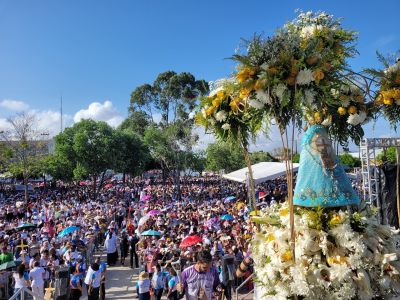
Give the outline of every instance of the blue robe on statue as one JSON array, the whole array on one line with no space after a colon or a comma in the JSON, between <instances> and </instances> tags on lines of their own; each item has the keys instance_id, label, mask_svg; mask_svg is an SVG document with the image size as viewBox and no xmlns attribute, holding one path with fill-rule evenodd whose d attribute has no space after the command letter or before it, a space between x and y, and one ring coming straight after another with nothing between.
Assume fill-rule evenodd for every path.
<instances>
[{"instance_id":1,"label":"blue robe on statue","mask_svg":"<svg viewBox=\"0 0 400 300\"><path fill-rule=\"evenodd\" d=\"M294 205L309 207L335 207L351 205L358 205L360 201L352 186L350 181L334 152L325 127L321 125L312 125L305 133L302 140L302 150L300 156L300 162L294 194L293 201Z\"/></svg>"}]
</instances>

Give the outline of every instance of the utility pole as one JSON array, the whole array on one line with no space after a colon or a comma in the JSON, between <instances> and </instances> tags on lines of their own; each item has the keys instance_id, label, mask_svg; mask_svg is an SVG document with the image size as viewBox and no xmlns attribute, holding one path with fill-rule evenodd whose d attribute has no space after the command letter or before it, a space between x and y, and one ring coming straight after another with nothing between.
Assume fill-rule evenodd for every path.
<instances>
[{"instance_id":1,"label":"utility pole","mask_svg":"<svg viewBox=\"0 0 400 300\"><path fill-rule=\"evenodd\" d=\"M61 94L60 105L60 118L61 116L60 129L61 129L60 132L61 134L63 131L63 103L62 96Z\"/></svg>"}]
</instances>

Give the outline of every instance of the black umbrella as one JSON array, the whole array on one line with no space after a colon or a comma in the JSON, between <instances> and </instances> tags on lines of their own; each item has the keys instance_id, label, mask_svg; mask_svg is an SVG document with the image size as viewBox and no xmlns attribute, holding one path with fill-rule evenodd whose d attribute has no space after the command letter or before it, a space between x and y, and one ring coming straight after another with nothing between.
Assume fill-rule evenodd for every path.
<instances>
[{"instance_id":1,"label":"black umbrella","mask_svg":"<svg viewBox=\"0 0 400 300\"><path fill-rule=\"evenodd\" d=\"M23 229L28 230L32 230L36 228L36 225L31 223L26 223L22 224L17 227L16 226L16 230L25 230Z\"/></svg>"},{"instance_id":2,"label":"black umbrella","mask_svg":"<svg viewBox=\"0 0 400 300\"><path fill-rule=\"evenodd\" d=\"M14 268L20 265L21 263L21 261L11 261L4 263L0 265L0 270L6 270L12 268Z\"/></svg>"}]
</instances>

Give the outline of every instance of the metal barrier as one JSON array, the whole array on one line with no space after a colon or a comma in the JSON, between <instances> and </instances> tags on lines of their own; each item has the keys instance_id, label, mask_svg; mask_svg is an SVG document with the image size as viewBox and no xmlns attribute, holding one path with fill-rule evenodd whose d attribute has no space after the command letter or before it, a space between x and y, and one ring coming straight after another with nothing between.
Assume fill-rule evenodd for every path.
<instances>
[{"instance_id":1,"label":"metal barrier","mask_svg":"<svg viewBox=\"0 0 400 300\"><path fill-rule=\"evenodd\" d=\"M36 299L44 300L44 298L41 299L30 290L27 288L21 288L18 292L13 295L9 300L14 300L18 299L22 300L26 300L26 298L27 294L32 297L36 297Z\"/></svg>"},{"instance_id":2,"label":"metal barrier","mask_svg":"<svg viewBox=\"0 0 400 300\"><path fill-rule=\"evenodd\" d=\"M247 283L251 280L252 280L255 274L253 273L247 278L236 288L235 293L235 299L238 300L239 300L239 290ZM247 294L242 297L243 298L244 298L251 294L254 290L254 287L252 290L247 293Z\"/></svg>"}]
</instances>

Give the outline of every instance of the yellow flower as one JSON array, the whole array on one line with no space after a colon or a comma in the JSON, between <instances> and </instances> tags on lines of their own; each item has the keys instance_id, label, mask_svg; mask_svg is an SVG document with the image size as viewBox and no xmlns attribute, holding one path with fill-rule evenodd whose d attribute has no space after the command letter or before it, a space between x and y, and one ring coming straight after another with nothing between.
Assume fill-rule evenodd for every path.
<instances>
[{"instance_id":1,"label":"yellow flower","mask_svg":"<svg viewBox=\"0 0 400 300\"><path fill-rule=\"evenodd\" d=\"M263 81L259 79L260 80L257 80L254 86L254 89L257 90L264 88L264 83Z\"/></svg>"},{"instance_id":2,"label":"yellow flower","mask_svg":"<svg viewBox=\"0 0 400 300\"><path fill-rule=\"evenodd\" d=\"M229 104L229 107L230 105L232 111L235 113L237 113L239 110L240 98L236 98L232 100Z\"/></svg>"},{"instance_id":3,"label":"yellow flower","mask_svg":"<svg viewBox=\"0 0 400 300\"><path fill-rule=\"evenodd\" d=\"M356 101L360 103L363 103L364 101L364 97L362 95L359 95L355 96Z\"/></svg>"},{"instance_id":4,"label":"yellow flower","mask_svg":"<svg viewBox=\"0 0 400 300\"><path fill-rule=\"evenodd\" d=\"M310 56L312 57L308 57L306 60L306 63L309 65L313 65L317 63L319 59L317 56Z\"/></svg>"},{"instance_id":5,"label":"yellow flower","mask_svg":"<svg viewBox=\"0 0 400 300\"><path fill-rule=\"evenodd\" d=\"M313 76L316 83L319 84L320 80L322 80L324 77L325 76L322 70L321 69L317 69L313 72Z\"/></svg>"},{"instance_id":6,"label":"yellow flower","mask_svg":"<svg viewBox=\"0 0 400 300\"><path fill-rule=\"evenodd\" d=\"M267 238L267 242L270 242L275 240L275 238L273 234L269 234Z\"/></svg>"},{"instance_id":7,"label":"yellow flower","mask_svg":"<svg viewBox=\"0 0 400 300\"><path fill-rule=\"evenodd\" d=\"M281 256L281 260L284 262L287 262L292 260L292 254L291 250L289 250L285 251Z\"/></svg>"},{"instance_id":8,"label":"yellow flower","mask_svg":"<svg viewBox=\"0 0 400 300\"><path fill-rule=\"evenodd\" d=\"M384 98L383 101L384 104L390 106L393 104L394 100L393 98Z\"/></svg>"},{"instance_id":9,"label":"yellow flower","mask_svg":"<svg viewBox=\"0 0 400 300\"><path fill-rule=\"evenodd\" d=\"M290 75L286 80L287 84L290 86L294 86L296 82L296 77L292 75Z\"/></svg>"},{"instance_id":10,"label":"yellow flower","mask_svg":"<svg viewBox=\"0 0 400 300\"><path fill-rule=\"evenodd\" d=\"M343 116L344 115L346 114L346 109L343 107L339 107L338 110L339 115Z\"/></svg>"},{"instance_id":11,"label":"yellow flower","mask_svg":"<svg viewBox=\"0 0 400 300\"><path fill-rule=\"evenodd\" d=\"M346 257L342 256L338 256L334 257L329 257L327 258L327 262L331 267L334 264L345 264L347 261Z\"/></svg>"},{"instance_id":12,"label":"yellow flower","mask_svg":"<svg viewBox=\"0 0 400 300\"><path fill-rule=\"evenodd\" d=\"M221 104L223 100L223 98L218 97L216 98L212 101L212 105L215 107L219 107Z\"/></svg>"},{"instance_id":13,"label":"yellow flower","mask_svg":"<svg viewBox=\"0 0 400 300\"><path fill-rule=\"evenodd\" d=\"M335 226L341 224L343 222L343 218L338 214L335 214L331 219L329 222L329 223L331 226Z\"/></svg>"},{"instance_id":14,"label":"yellow flower","mask_svg":"<svg viewBox=\"0 0 400 300\"><path fill-rule=\"evenodd\" d=\"M279 73L279 69L276 67L269 67L267 70L268 73L272 75Z\"/></svg>"},{"instance_id":15,"label":"yellow flower","mask_svg":"<svg viewBox=\"0 0 400 300\"><path fill-rule=\"evenodd\" d=\"M245 81L255 75L256 72L253 70L249 68L244 68L238 72L236 76L237 80L241 83Z\"/></svg>"},{"instance_id":16,"label":"yellow flower","mask_svg":"<svg viewBox=\"0 0 400 300\"><path fill-rule=\"evenodd\" d=\"M248 97L251 92L251 89L247 88L244 88L240 90L239 97L242 99L244 99Z\"/></svg>"},{"instance_id":17,"label":"yellow flower","mask_svg":"<svg viewBox=\"0 0 400 300\"><path fill-rule=\"evenodd\" d=\"M280 210L279 213L280 216L283 217L287 216L289 214L289 210L288 208L284 208Z\"/></svg>"},{"instance_id":18,"label":"yellow flower","mask_svg":"<svg viewBox=\"0 0 400 300\"><path fill-rule=\"evenodd\" d=\"M375 101L376 106L377 105L379 105L383 104L383 98L384 98L382 94L383 93L379 93Z\"/></svg>"},{"instance_id":19,"label":"yellow flower","mask_svg":"<svg viewBox=\"0 0 400 300\"><path fill-rule=\"evenodd\" d=\"M348 112L351 114L356 114L357 112L357 108L355 106L351 106L348 108Z\"/></svg>"},{"instance_id":20,"label":"yellow flower","mask_svg":"<svg viewBox=\"0 0 400 300\"><path fill-rule=\"evenodd\" d=\"M314 119L315 123L320 124L322 121L322 116L320 112L315 112L314 115Z\"/></svg>"},{"instance_id":21,"label":"yellow flower","mask_svg":"<svg viewBox=\"0 0 400 300\"><path fill-rule=\"evenodd\" d=\"M222 91L218 91L216 95L218 96L216 97L223 99L225 96L225 91L221 90Z\"/></svg>"},{"instance_id":22,"label":"yellow flower","mask_svg":"<svg viewBox=\"0 0 400 300\"><path fill-rule=\"evenodd\" d=\"M213 113L215 109L215 107L213 106L210 107L206 109L206 114L207 116L211 116Z\"/></svg>"}]
</instances>

